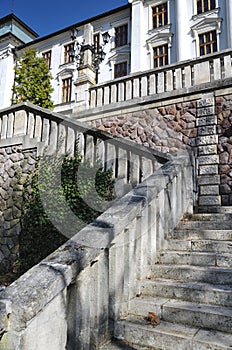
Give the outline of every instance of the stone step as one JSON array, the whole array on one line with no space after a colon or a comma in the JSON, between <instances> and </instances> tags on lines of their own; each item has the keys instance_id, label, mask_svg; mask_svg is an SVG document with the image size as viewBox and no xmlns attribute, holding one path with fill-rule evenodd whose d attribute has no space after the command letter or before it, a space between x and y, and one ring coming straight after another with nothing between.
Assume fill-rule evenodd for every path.
<instances>
[{"instance_id":1,"label":"stone step","mask_svg":"<svg viewBox=\"0 0 232 350\"><path fill-rule=\"evenodd\" d=\"M198 208L198 212L199 214L203 214L205 215L207 213L211 215L218 214L225 214L227 215L232 213L232 207L230 206L212 206L211 208L211 206L207 208Z\"/></svg>"},{"instance_id":2,"label":"stone step","mask_svg":"<svg viewBox=\"0 0 232 350\"><path fill-rule=\"evenodd\" d=\"M153 312L162 320L169 322L193 326L194 327L199 327L232 333L232 307L225 307L217 305L212 305L187 301L172 299L142 296L131 300L129 307L129 314L142 316L146 318L149 312Z\"/></svg>"},{"instance_id":3,"label":"stone step","mask_svg":"<svg viewBox=\"0 0 232 350\"><path fill-rule=\"evenodd\" d=\"M152 265L151 270L151 275L155 277L152 278L158 278L173 279L186 282L191 281L195 281L207 283L227 285L232 285L232 270L228 268L220 267L191 266L185 265Z\"/></svg>"},{"instance_id":4,"label":"stone step","mask_svg":"<svg viewBox=\"0 0 232 350\"><path fill-rule=\"evenodd\" d=\"M232 230L228 230L220 229L222 230L208 229L190 229L184 228L180 229L180 228L172 231L169 235L170 238L175 239L184 239L189 240L194 239L196 240L201 239L218 240L227 241L232 240Z\"/></svg>"},{"instance_id":5,"label":"stone step","mask_svg":"<svg viewBox=\"0 0 232 350\"><path fill-rule=\"evenodd\" d=\"M203 230L228 230L232 232L232 221L230 220L225 221L219 220L215 221L180 221L178 225L176 226L176 230L182 229L193 230L198 230L196 229Z\"/></svg>"},{"instance_id":6,"label":"stone step","mask_svg":"<svg viewBox=\"0 0 232 350\"><path fill-rule=\"evenodd\" d=\"M192 221L228 221L232 221L232 213L216 213L212 214L208 213L194 213L196 214L191 214L185 218L182 219L181 222Z\"/></svg>"},{"instance_id":7,"label":"stone step","mask_svg":"<svg viewBox=\"0 0 232 350\"><path fill-rule=\"evenodd\" d=\"M189 325L194 327L198 327L220 331L225 332L232 333L232 308L228 307L224 307L216 305L212 305L196 303L178 300L171 300L163 306L162 315L163 320L175 323L180 323L185 325Z\"/></svg>"},{"instance_id":8,"label":"stone step","mask_svg":"<svg viewBox=\"0 0 232 350\"><path fill-rule=\"evenodd\" d=\"M210 239L185 239L187 240L181 239L183 240L175 239L169 239L165 241L164 240L163 249L164 250L169 250L174 251L172 250L179 251L177 250L183 251L204 252L208 252L223 253L232 254L232 241L228 241L224 240L222 241Z\"/></svg>"},{"instance_id":9,"label":"stone step","mask_svg":"<svg viewBox=\"0 0 232 350\"><path fill-rule=\"evenodd\" d=\"M160 311L159 307L161 307L162 300L169 299L177 299L187 301L193 301L199 303L218 305L229 307L232 307L232 286L222 285L214 285L209 283L193 282L182 282L169 279L147 279L142 281L140 289L141 297L145 296L150 298L153 297L159 298L160 302L156 308L157 315Z\"/></svg>"},{"instance_id":10,"label":"stone step","mask_svg":"<svg viewBox=\"0 0 232 350\"><path fill-rule=\"evenodd\" d=\"M131 350L140 349L146 350L149 348L147 347L143 348L145 347L140 348L136 347L136 348L129 345L130 344L126 341L114 339L109 343L107 343L99 348L99 350Z\"/></svg>"},{"instance_id":11,"label":"stone step","mask_svg":"<svg viewBox=\"0 0 232 350\"><path fill-rule=\"evenodd\" d=\"M201 252L169 251L161 251L157 259L157 263L162 264L194 265L195 266L212 266L227 267L232 268L232 254L225 254L227 253L222 254L211 252L210 253L206 252Z\"/></svg>"},{"instance_id":12,"label":"stone step","mask_svg":"<svg viewBox=\"0 0 232 350\"><path fill-rule=\"evenodd\" d=\"M228 333L206 330L195 327L185 326L180 324L176 324L160 320L162 321L158 326L154 327L146 321L143 317L134 316L130 316L121 321L118 321L115 328L115 337L121 339L126 339L131 345L133 349L147 349L145 348L156 350L227 350L231 348L232 342L232 335Z\"/></svg>"}]
</instances>

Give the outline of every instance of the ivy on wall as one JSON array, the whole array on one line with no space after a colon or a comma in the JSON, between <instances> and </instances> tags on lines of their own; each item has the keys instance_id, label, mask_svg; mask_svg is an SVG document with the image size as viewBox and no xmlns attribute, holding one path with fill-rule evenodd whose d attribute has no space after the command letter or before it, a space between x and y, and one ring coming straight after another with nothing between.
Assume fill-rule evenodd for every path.
<instances>
[{"instance_id":1,"label":"ivy on wall","mask_svg":"<svg viewBox=\"0 0 232 350\"><path fill-rule=\"evenodd\" d=\"M87 161L83 162L82 157L78 151L74 156L64 155L44 156L37 161L33 175L29 176L24 186L23 211L21 223L22 228L19 245L19 265L20 273L23 273L48 255L56 249L70 237L83 228L86 224L90 223L105 210L107 206L107 202L114 199L114 182L111 169L104 172L101 164L98 160L93 166Z\"/></svg>"}]
</instances>

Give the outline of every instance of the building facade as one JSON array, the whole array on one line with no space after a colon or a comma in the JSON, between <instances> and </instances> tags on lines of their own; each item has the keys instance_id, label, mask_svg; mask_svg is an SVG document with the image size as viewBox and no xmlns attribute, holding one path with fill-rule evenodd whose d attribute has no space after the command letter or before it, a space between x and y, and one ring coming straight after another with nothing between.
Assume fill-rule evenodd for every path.
<instances>
[{"instance_id":1,"label":"building facade","mask_svg":"<svg viewBox=\"0 0 232 350\"><path fill-rule=\"evenodd\" d=\"M78 105L82 111L85 107L86 93L91 85L112 80L129 74L167 66L176 62L191 60L206 55L232 48L232 0L128 0L128 4L65 28L41 38L15 16L10 15L0 19L0 108L10 107L14 80L14 72L13 68L17 58L29 47L36 49L39 55L44 57L48 64L53 78L52 83L54 90L52 97L55 105L55 111L64 112L72 112Z\"/></svg>"}]
</instances>

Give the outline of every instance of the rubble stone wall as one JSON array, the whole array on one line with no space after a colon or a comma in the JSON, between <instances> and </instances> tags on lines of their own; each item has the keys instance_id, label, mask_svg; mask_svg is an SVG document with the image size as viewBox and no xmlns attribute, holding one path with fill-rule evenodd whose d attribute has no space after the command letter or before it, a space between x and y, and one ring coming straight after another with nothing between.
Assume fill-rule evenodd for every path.
<instances>
[{"instance_id":1,"label":"rubble stone wall","mask_svg":"<svg viewBox=\"0 0 232 350\"><path fill-rule=\"evenodd\" d=\"M179 149L187 146L190 147L195 147L195 139L197 134L196 121L196 101L191 101L189 102L177 103L161 107L146 109L142 111L134 112L106 118L97 119L90 122L91 125L107 132L110 132L113 136L122 137L143 145L157 150L164 153L174 153Z\"/></svg>"},{"instance_id":2,"label":"rubble stone wall","mask_svg":"<svg viewBox=\"0 0 232 350\"><path fill-rule=\"evenodd\" d=\"M23 197L23 185L35 164L36 156L36 150L23 150L23 145L12 145L14 146L1 147L0 150L0 272L8 271L17 260L19 249L20 221Z\"/></svg>"}]
</instances>

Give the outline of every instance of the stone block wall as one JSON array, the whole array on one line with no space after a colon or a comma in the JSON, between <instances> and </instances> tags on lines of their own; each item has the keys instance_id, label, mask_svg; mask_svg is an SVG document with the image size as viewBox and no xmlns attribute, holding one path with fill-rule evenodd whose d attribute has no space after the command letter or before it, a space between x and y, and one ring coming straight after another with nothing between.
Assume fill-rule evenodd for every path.
<instances>
[{"instance_id":1,"label":"stone block wall","mask_svg":"<svg viewBox=\"0 0 232 350\"><path fill-rule=\"evenodd\" d=\"M216 98L217 120L218 144L219 165L220 187L220 192L222 203L225 206L232 205L232 95L224 95Z\"/></svg>"},{"instance_id":2,"label":"stone block wall","mask_svg":"<svg viewBox=\"0 0 232 350\"><path fill-rule=\"evenodd\" d=\"M19 248L20 222L23 198L23 185L35 164L36 154L36 150L23 150L23 145L14 145L12 146L0 147L0 273L9 271L17 260Z\"/></svg>"}]
</instances>

